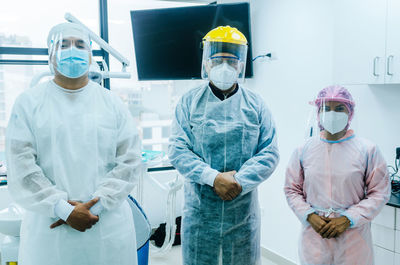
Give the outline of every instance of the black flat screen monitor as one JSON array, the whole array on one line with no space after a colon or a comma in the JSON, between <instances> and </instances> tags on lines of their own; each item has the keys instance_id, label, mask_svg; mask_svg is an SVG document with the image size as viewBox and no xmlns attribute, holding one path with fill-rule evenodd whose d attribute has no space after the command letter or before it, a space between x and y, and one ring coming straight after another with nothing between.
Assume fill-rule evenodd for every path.
<instances>
[{"instance_id":1,"label":"black flat screen monitor","mask_svg":"<svg viewBox=\"0 0 400 265\"><path fill-rule=\"evenodd\" d=\"M138 76L138 80L167 80L200 79L201 75L202 51L200 44L203 38L210 30L219 26L224 26L228 25L236 28L246 36L249 44L246 67L246 77L253 77L250 22L249 7L249 3L235 3L233 4L215 4L199 6L143 10L137 10L131 11L131 18L135 51Z\"/></svg>"}]
</instances>

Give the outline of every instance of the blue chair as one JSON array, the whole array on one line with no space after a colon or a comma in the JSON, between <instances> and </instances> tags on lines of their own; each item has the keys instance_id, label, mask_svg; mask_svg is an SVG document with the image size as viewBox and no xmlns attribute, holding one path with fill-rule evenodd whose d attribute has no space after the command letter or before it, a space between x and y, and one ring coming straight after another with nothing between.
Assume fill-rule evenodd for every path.
<instances>
[{"instance_id":1,"label":"blue chair","mask_svg":"<svg viewBox=\"0 0 400 265\"><path fill-rule=\"evenodd\" d=\"M133 216L135 226L137 246L138 265L148 265L149 249L149 241L151 234L151 226L148 220L146 215L143 210L138 203L133 197L129 195L127 200L131 208Z\"/></svg>"}]
</instances>

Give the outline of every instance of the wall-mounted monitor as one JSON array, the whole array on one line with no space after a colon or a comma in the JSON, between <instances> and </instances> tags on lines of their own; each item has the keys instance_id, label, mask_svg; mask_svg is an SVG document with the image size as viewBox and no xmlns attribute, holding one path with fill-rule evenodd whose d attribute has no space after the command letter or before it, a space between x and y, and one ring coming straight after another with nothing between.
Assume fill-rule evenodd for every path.
<instances>
[{"instance_id":1,"label":"wall-mounted monitor","mask_svg":"<svg viewBox=\"0 0 400 265\"><path fill-rule=\"evenodd\" d=\"M218 26L223 26L228 25L236 28L245 35L249 43L246 68L246 77L253 77L250 20L250 8L249 3L235 3L233 4L215 4L200 6L143 10L137 10L131 11L131 16L136 62L139 80L167 80L200 79L201 75L202 51L200 45L203 37L212 29Z\"/></svg>"}]
</instances>

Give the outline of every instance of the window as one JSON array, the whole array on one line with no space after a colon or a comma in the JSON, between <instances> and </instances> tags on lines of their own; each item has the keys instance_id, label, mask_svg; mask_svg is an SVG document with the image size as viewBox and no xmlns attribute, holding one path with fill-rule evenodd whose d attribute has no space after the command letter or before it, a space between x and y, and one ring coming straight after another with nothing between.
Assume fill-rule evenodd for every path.
<instances>
[{"instance_id":1,"label":"window","mask_svg":"<svg viewBox=\"0 0 400 265\"><path fill-rule=\"evenodd\" d=\"M4 76L3 80L0 80L0 156L4 152L5 148L5 129L7 125L11 112L15 100L22 92L30 87L31 80L34 75L48 69L48 66L41 66L19 65L0 65L0 72L4 72Z\"/></svg>"},{"instance_id":2,"label":"window","mask_svg":"<svg viewBox=\"0 0 400 265\"><path fill-rule=\"evenodd\" d=\"M130 14L130 10L139 9L165 8L170 7L195 5L191 3L135 0L130 1L120 0L108 1L108 25L109 39L111 46L129 59L131 64L126 70L132 74L132 79L111 79L111 90L115 91L127 105L133 118L138 126L140 135L143 140L143 150L158 150L167 151L170 128L175 107L182 94L203 82L202 80L190 81L169 81L141 82L137 81L136 67ZM52 26L65 21L64 16L68 11L96 33L99 34L100 25L98 0L83 1L75 0L54 3L50 0L44 0L32 1L24 0L22 1L8 1L0 11L0 47L47 48L47 35ZM48 71L48 65L0 65L0 159L4 150L4 134L13 104L17 96L30 86L33 76L42 71ZM26 55L0 54L0 60L34 60L47 61L47 55ZM115 72L121 71L121 64L110 55L109 70ZM93 43L93 49L98 50L99 46Z\"/></svg>"},{"instance_id":3,"label":"window","mask_svg":"<svg viewBox=\"0 0 400 265\"><path fill-rule=\"evenodd\" d=\"M130 11L137 9L144 9L163 8L194 5L193 3L186 3L154 1L134 1L114 0L109 2L109 34L110 44L122 54L130 60L130 65L127 70L132 73L132 78L127 80L121 79L111 79L111 90L117 93L127 105L138 126L142 139L143 150L150 150L167 151L168 147L168 139L170 135L170 128L175 107L181 95L190 89L204 82L200 80L188 81L137 81L136 63L135 60ZM121 64L116 60L110 56L110 69L113 71L121 71Z\"/></svg>"},{"instance_id":4,"label":"window","mask_svg":"<svg viewBox=\"0 0 400 265\"><path fill-rule=\"evenodd\" d=\"M99 15L99 0L84 1L74 0L59 2L56 3L50 0L40 0L34 1L22 0L20 1L8 1L3 4L0 10L0 47L42 48L47 48L47 37L50 29L56 24L66 22L64 18L65 13L69 12L93 31L98 34L100 22ZM17 96L29 87L34 75L49 70L48 65L14 65L0 64L0 163L4 161L5 137L5 130L11 113L12 107ZM45 61L48 59L46 55L28 55L0 54L0 60L36 60ZM99 49L98 45L94 44L92 49Z\"/></svg>"},{"instance_id":5,"label":"window","mask_svg":"<svg viewBox=\"0 0 400 265\"><path fill-rule=\"evenodd\" d=\"M0 46L15 47L24 47L47 48L47 36L51 28L58 23L67 22L64 18L65 13L69 12L96 33L99 32L99 0L84 1L76 0L63 1L41 0L32 1L26 0L18 1L4 1L0 10Z\"/></svg>"}]
</instances>

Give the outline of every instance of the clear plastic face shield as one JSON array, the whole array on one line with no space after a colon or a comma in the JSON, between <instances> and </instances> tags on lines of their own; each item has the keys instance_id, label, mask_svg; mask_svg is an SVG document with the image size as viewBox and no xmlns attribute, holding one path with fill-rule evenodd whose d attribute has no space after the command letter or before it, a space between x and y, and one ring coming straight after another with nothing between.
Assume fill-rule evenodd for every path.
<instances>
[{"instance_id":1,"label":"clear plastic face shield","mask_svg":"<svg viewBox=\"0 0 400 265\"><path fill-rule=\"evenodd\" d=\"M203 49L202 70L202 78L210 81L221 90L226 90L232 87L236 83L244 83L247 52L247 45L236 44L224 42L213 42L205 41Z\"/></svg>"},{"instance_id":2,"label":"clear plastic face shield","mask_svg":"<svg viewBox=\"0 0 400 265\"><path fill-rule=\"evenodd\" d=\"M339 100L325 100L320 100L312 102L313 109L310 115L308 129L307 127L306 137L314 137L329 136L335 138L340 138L346 134L349 129L354 129L353 122L354 108L352 104L348 102Z\"/></svg>"},{"instance_id":3,"label":"clear plastic face shield","mask_svg":"<svg viewBox=\"0 0 400 265\"><path fill-rule=\"evenodd\" d=\"M92 60L92 56L91 43L88 36L76 30L71 29L68 33L58 32L49 37L51 38L49 49L49 65L52 73L61 75L72 79L79 78L87 74Z\"/></svg>"}]
</instances>

